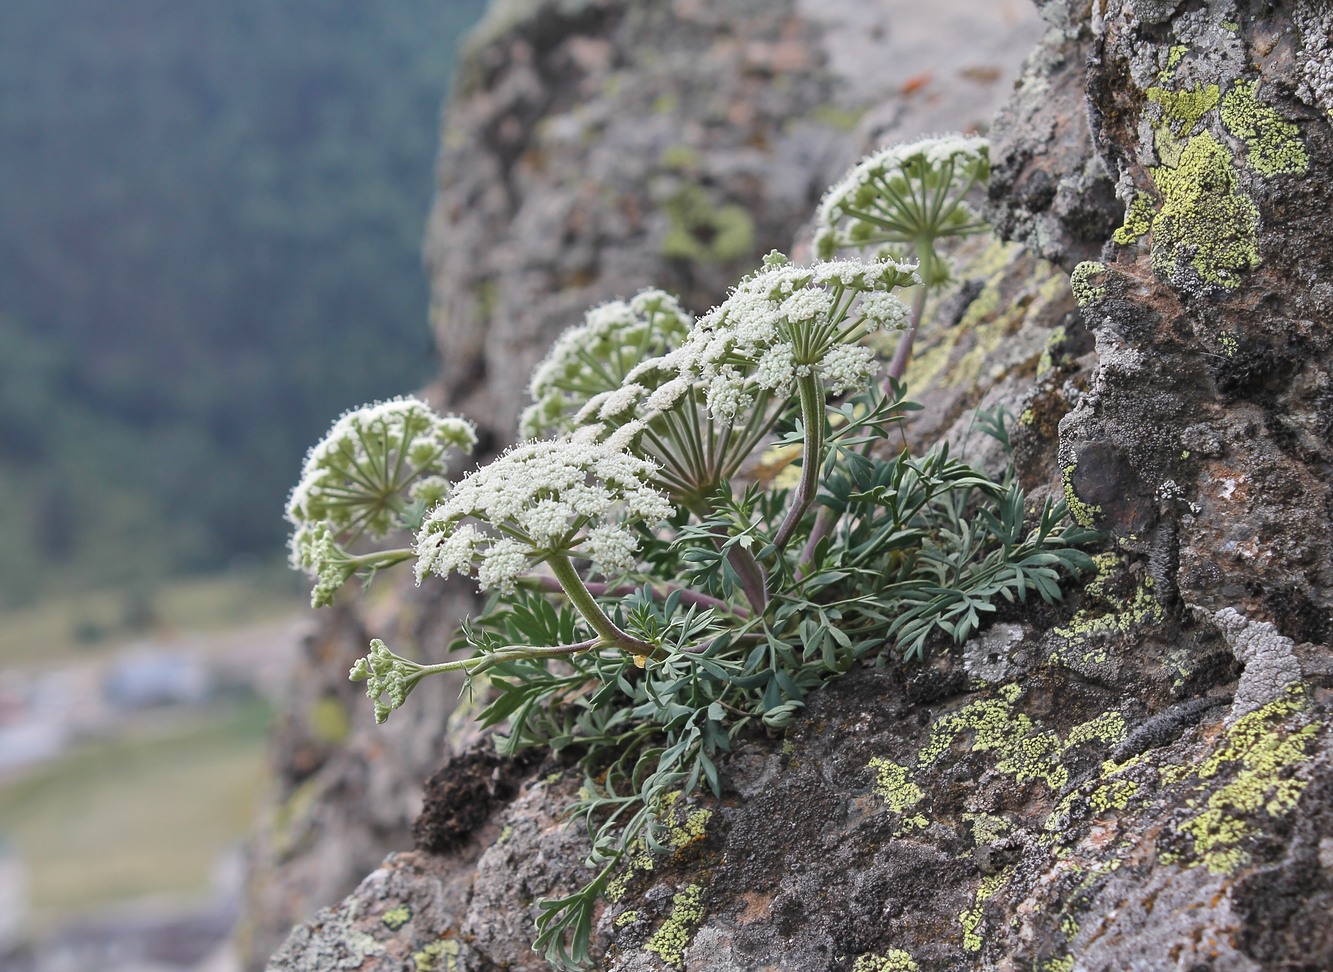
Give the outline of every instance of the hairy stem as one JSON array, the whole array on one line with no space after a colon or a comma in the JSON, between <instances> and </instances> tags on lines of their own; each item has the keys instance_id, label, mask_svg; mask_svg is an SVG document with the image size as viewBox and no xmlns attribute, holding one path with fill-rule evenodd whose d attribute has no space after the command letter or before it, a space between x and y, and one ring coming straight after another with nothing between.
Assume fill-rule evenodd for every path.
<instances>
[{"instance_id":1,"label":"hairy stem","mask_svg":"<svg viewBox=\"0 0 1333 972\"><path fill-rule=\"evenodd\" d=\"M812 374L797 379L804 433L801 476L790 508L774 539L774 544L779 552L784 550L815 494L823 453L825 426L824 401L819 379L816 375Z\"/></svg>"},{"instance_id":2,"label":"hairy stem","mask_svg":"<svg viewBox=\"0 0 1333 972\"><path fill-rule=\"evenodd\" d=\"M799 581L803 579L807 569L811 564L818 543L832 532L840 516L839 512L830 507L826 506L819 510L812 530L799 559L795 575L795 580Z\"/></svg>"},{"instance_id":3,"label":"hairy stem","mask_svg":"<svg viewBox=\"0 0 1333 972\"><path fill-rule=\"evenodd\" d=\"M916 332L922 319L928 288L923 284L917 288L913 298L912 308L908 328L902 333L885 377L897 380L901 379L910 361ZM886 392L889 387L886 381Z\"/></svg>"},{"instance_id":4,"label":"hairy stem","mask_svg":"<svg viewBox=\"0 0 1333 972\"><path fill-rule=\"evenodd\" d=\"M742 590L756 615L764 615L768 605L768 596L766 586L766 576L762 567L757 561L749 549L735 543L727 552L728 561L738 576ZM741 611L742 615L748 616L748 612Z\"/></svg>"},{"instance_id":5,"label":"hairy stem","mask_svg":"<svg viewBox=\"0 0 1333 972\"><path fill-rule=\"evenodd\" d=\"M480 656L432 665L421 665L411 680L415 682L428 675L461 670L470 677L481 673L507 660L534 658L564 657L593 649L602 644L602 638L594 638L581 642L567 645L545 646L532 646L518 645L508 646Z\"/></svg>"},{"instance_id":6,"label":"hairy stem","mask_svg":"<svg viewBox=\"0 0 1333 972\"><path fill-rule=\"evenodd\" d=\"M378 570L386 568L411 559L416 556L415 551L409 548L396 548L387 550L373 552L361 555L349 555L349 560L357 570L367 569Z\"/></svg>"},{"instance_id":7,"label":"hairy stem","mask_svg":"<svg viewBox=\"0 0 1333 972\"><path fill-rule=\"evenodd\" d=\"M636 638L619 628L601 608L565 553L558 552L548 555L547 562L563 591L586 621L600 637L601 642L645 658L661 658L666 656L662 648Z\"/></svg>"}]
</instances>

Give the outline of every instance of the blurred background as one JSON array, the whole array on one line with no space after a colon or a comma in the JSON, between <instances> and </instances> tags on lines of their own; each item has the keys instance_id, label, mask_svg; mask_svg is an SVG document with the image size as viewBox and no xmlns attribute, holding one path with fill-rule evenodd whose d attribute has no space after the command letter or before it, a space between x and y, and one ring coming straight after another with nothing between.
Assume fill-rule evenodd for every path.
<instances>
[{"instance_id":1,"label":"blurred background","mask_svg":"<svg viewBox=\"0 0 1333 972\"><path fill-rule=\"evenodd\" d=\"M284 567L282 506L305 451L344 408L412 390L435 371L420 247L433 185L439 118L460 36L480 17L485 0L5 0L0 5L0 727L0 969L97 969L119 949L127 968L231 968L220 945L234 917L241 875L240 847L264 786L264 730L303 619L304 584Z\"/></svg>"}]
</instances>

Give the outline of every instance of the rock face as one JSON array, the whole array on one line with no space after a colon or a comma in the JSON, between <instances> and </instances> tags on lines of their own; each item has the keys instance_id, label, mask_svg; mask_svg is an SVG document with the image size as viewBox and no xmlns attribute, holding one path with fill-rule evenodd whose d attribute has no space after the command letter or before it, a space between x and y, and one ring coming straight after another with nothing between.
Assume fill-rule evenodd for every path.
<instances>
[{"instance_id":1,"label":"rock face","mask_svg":"<svg viewBox=\"0 0 1333 972\"><path fill-rule=\"evenodd\" d=\"M1064 491L1076 516L1108 536L1094 573L1065 605L1017 608L965 646L917 665L858 669L819 692L783 739L749 738L723 767L726 798L678 803L672 851L627 869L596 925L597 968L614 970L1213 969L1333 968L1333 759L1327 727L1333 678L1331 315L1333 296L1333 86L1328 59L1333 21L1320 5L1051 0L1039 6L1048 26L995 123L991 220L1022 246L980 245L961 255L958 287L936 306L908 380L926 408L910 434L920 443L946 435L966 450L973 406L1008 405L1020 477L1036 492ZM653 282L677 289L700 310L781 234L792 235L858 134L833 130L819 105L868 95L837 75L837 17L766 2L550 3L500 5L470 51L465 85L448 128L431 247L444 378L439 398L493 418L498 440L522 404L513 370L591 302ZM543 969L528 946L536 903L585 881L586 836L558 816L576 781L555 766L514 766L458 745L432 784L414 852L392 856L347 897L292 933L270 968ZM446 746L441 706L380 741L386 776L401 781L435 766L394 754ZM350 819L311 838L311 855L378 813L403 825L408 798L371 809L330 795L322 812ZM330 781L374 763L360 728L321 758ZM459 604L426 591L399 616L434 636ZM876 136L875 119L902 117L886 84L858 135ZM748 237L736 232L730 205L747 207Z\"/></svg>"}]
</instances>

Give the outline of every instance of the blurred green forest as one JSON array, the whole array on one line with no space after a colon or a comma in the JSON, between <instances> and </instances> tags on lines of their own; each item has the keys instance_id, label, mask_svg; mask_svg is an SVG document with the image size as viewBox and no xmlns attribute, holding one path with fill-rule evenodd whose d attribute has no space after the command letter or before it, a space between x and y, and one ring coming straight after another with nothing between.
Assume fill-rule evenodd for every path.
<instances>
[{"instance_id":1,"label":"blurred green forest","mask_svg":"<svg viewBox=\"0 0 1333 972\"><path fill-rule=\"evenodd\" d=\"M0 3L0 545L0 606L20 604L51 592L139 582L277 556L283 541L282 505L305 452L343 408L413 389L434 370L420 244L432 190L440 112L460 34L480 18L482 0L5 0Z\"/></svg>"}]
</instances>

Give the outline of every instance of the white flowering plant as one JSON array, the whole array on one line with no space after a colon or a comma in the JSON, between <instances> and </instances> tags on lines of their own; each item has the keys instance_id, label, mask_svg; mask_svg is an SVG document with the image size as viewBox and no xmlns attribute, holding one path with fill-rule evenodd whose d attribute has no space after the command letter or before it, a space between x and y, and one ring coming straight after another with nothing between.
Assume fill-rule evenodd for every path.
<instances>
[{"instance_id":1,"label":"white flowering plant","mask_svg":"<svg viewBox=\"0 0 1333 972\"><path fill-rule=\"evenodd\" d=\"M465 420L435 416L413 399L371 406L345 415L312 454L289 504L294 564L315 576L315 603L325 603L348 577L414 559L418 582L451 575L470 578L491 597L478 617L465 621L448 657L425 664L397 654L377 639L353 668L383 722L426 676L453 671L486 700L480 716L506 754L537 745L575 758L586 780L571 814L589 824L591 879L571 896L538 904L536 948L560 968L586 967L597 904L632 848L657 849L665 806L699 789L724 792L719 761L741 734L784 730L813 689L857 664L912 658L971 637L1004 602L1059 599L1061 579L1091 565L1079 548L1095 536L1069 521L1062 504L1029 505L1012 474L995 480L939 447L920 457L893 448L889 431L916 407L892 371L882 385L869 334L911 331L919 321L925 288L941 281L934 237L974 231L978 221L961 197L985 176L985 143L953 137L872 156L825 199L818 238L824 260L803 267L774 252L718 306L695 320L661 290L600 306L558 341L534 374L521 442L450 485L444 478L453 450L470 448L476 438ZM906 242L915 250L858 259L833 259L835 249ZM416 533L411 547L369 544L398 530ZM1008 447L1001 415L980 424Z\"/></svg>"},{"instance_id":2,"label":"white flowering plant","mask_svg":"<svg viewBox=\"0 0 1333 972\"><path fill-rule=\"evenodd\" d=\"M821 259L830 259L840 251L855 250L916 260L920 281L913 298L912 315L886 371L894 380L904 376L929 290L950 280L950 265L937 246L939 240L985 233L987 225L969 201L973 189L989 179L989 143L983 138L950 134L887 147L866 157L826 193L817 211L814 249Z\"/></svg>"}]
</instances>

